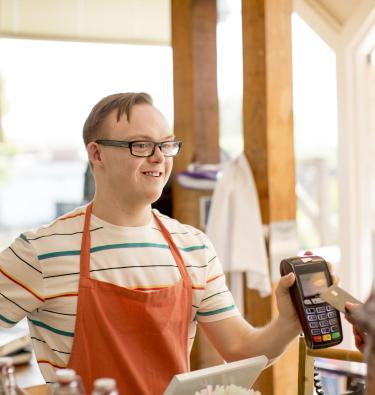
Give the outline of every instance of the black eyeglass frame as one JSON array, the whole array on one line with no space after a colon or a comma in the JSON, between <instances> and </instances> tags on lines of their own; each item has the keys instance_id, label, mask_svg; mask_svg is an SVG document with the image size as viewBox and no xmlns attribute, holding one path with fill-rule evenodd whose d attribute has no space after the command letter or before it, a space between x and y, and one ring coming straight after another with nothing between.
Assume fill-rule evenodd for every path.
<instances>
[{"instance_id":1,"label":"black eyeglass frame","mask_svg":"<svg viewBox=\"0 0 375 395\"><path fill-rule=\"evenodd\" d=\"M95 143L105 146L120 147L129 148L132 156L139 157L150 157L154 155L157 145L165 157L173 157L178 154L180 150L182 145L182 141L178 140L168 140L160 142L156 142L144 140L137 140L131 141L117 140L102 139L95 140ZM136 143L153 143L153 149L149 155L138 155L133 153L132 145ZM163 153L162 146L166 143L178 143L178 149L175 155L167 155Z\"/></svg>"}]
</instances>

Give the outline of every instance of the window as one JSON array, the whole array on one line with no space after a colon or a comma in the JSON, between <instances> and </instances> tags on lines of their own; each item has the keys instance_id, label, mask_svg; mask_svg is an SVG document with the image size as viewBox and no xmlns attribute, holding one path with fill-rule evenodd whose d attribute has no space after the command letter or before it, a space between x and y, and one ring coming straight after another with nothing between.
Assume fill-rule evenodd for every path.
<instances>
[{"instance_id":1,"label":"window","mask_svg":"<svg viewBox=\"0 0 375 395\"><path fill-rule=\"evenodd\" d=\"M109 94L128 91L146 91L152 95L156 105L173 123L172 48L165 46L128 45L7 39L0 39L0 90L1 138L0 145L0 246L4 247L21 232L47 222L71 208L82 203L84 178L87 162L82 137L82 126L93 105L103 97Z\"/></svg>"},{"instance_id":2,"label":"window","mask_svg":"<svg viewBox=\"0 0 375 395\"><path fill-rule=\"evenodd\" d=\"M338 191L337 168L337 147L338 137L337 114L336 67L336 57L334 52L297 14L293 14L292 21L293 63L293 100L296 167L297 217L298 236L301 249L315 248L325 246L335 246L332 251L334 255L333 260L338 260Z\"/></svg>"},{"instance_id":3,"label":"window","mask_svg":"<svg viewBox=\"0 0 375 395\"><path fill-rule=\"evenodd\" d=\"M218 0L217 5L218 20L217 29L217 77L219 108L219 116L220 144L223 160L235 157L242 153L243 149L243 112L242 114L243 88L242 50L242 26L241 1L237 0L225 1L227 0Z\"/></svg>"}]
</instances>

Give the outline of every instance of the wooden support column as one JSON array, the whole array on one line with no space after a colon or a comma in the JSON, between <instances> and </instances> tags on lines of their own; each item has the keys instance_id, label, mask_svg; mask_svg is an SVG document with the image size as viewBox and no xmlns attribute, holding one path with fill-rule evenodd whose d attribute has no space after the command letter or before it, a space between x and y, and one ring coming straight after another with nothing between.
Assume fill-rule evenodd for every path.
<instances>
[{"instance_id":1,"label":"wooden support column","mask_svg":"<svg viewBox=\"0 0 375 395\"><path fill-rule=\"evenodd\" d=\"M292 69L291 46L291 24L292 0L242 0L243 28L244 78L244 149L253 172L258 192L263 224L270 224L290 220L295 220L296 210L292 112ZM285 394L297 394L297 358L298 350L296 342L276 365L264 371L257 383L257 387L263 395ZM246 304L246 318L255 326L266 325L276 314L274 297L261 299L256 291L247 291Z\"/></svg>"},{"instance_id":2,"label":"wooden support column","mask_svg":"<svg viewBox=\"0 0 375 395\"><path fill-rule=\"evenodd\" d=\"M184 142L181 153L176 157L174 165L174 175L186 169L189 163L193 162L208 163L216 163L220 161L219 146L219 126L217 88L216 29L217 17L215 0L172 0L172 35L174 82L174 134ZM174 180L173 187L173 197L174 217L184 223L200 228L199 213L200 197L211 194L207 192L200 192L182 188ZM192 353L191 362L192 370L217 362L217 355L203 336L199 336Z\"/></svg>"},{"instance_id":3,"label":"wooden support column","mask_svg":"<svg viewBox=\"0 0 375 395\"><path fill-rule=\"evenodd\" d=\"M190 162L216 163L220 160L219 149L219 141L216 57L216 1L210 0L172 0L172 34L174 85L174 131L177 137L183 140L183 147L181 152L175 160L174 173L185 170ZM181 188L178 184L173 184L174 214L180 221L199 227L198 208L200 194L194 191Z\"/></svg>"}]
</instances>

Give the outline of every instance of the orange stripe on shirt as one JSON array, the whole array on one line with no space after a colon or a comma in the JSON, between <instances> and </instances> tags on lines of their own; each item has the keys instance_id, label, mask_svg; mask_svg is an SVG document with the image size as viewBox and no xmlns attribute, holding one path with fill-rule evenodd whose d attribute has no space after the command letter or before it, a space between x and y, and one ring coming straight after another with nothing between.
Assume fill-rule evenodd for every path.
<instances>
[{"instance_id":1,"label":"orange stripe on shirt","mask_svg":"<svg viewBox=\"0 0 375 395\"><path fill-rule=\"evenodd\" d=\"M164 289L175 285L176 284L171 284L169 285L163 285L145 286L127 287L126 287L127 289L143 291L158 290ZM205 288L205 286L201 285L192 285L192 289L200 290L204 290Z\"/></svg>"},{"instance_id":2,"label":"orange stripe on shirt","mask_svg":"<svg viewBox=\"0 0 375 395\"><path fill-rule=\"evenodd\" d=\"M169 287L137 287L135 288L130 288L133 290L144 291L159 290L164 289Z\"/></svg>"},{"instance_id":3,"label":"orange stripe on shirt","mask_svg":"<svg viewBox=\"0 0 375 395\"><path fill-rule=\"evenodd\" d=\"M57 364L52 362L48 360L42 359L38 359L37 362L41 364L44 363L46 363L54 367L60 369L60 368L64 368L67 366L57 365Z\"/></svg>"},{"instance_id":4,"label":"orange stripe on shirt","mask_svg":"<svg viewBox=\"0 0 375 395\"><path fill-rule=\"evenodd\" d=\"M158 290L167 288L170 286L165 286L163 287L141 287L131 288L129 289L143 291ZM202 285L192 285L192 289L199 290L203 290L206 288ZM172 286L175 284L171 285Z\"/></svg>"},{"instance_id":5,"label":"orange stripe on shirt","mask_svg":"<svg viewBox=\"0 0 375 395\"><path fill-rule=\"evenodd\" d=\"M164 285L140 286L142 285L140 285L132 287L125 287L128 289L134 290L138 290L142 291L142 290L146 291L153 290L158 290L167 288L176 285L174 284L166 284L168 285L162 284Z\"/></svg>"},{"instance_id":6,"label":"orange stripe on shirt","mask_svg":"<svg viewBox=\"0 0 375 395\"><path fill-rule=\"evenodd\" d=\"M207 282L207 283L211 282L220 277L224 275L223 273L216 275L213 277L208 279Z\"/></svg>"},{"instance_id":7,"label":"orange stripe on shirt","mask_svg":"<svg viewBox=\"0 0 375 395\"><path fill-rule=\"evenodd\" d=\"M37 293L20 281L13 277L3 269L1 268L0 267L0 272L6 277L10 280L23 288L28 292L41 301L43 302L46 300L41 296L37 294Z\"/></svg>"},{"instance_id":8,"label":"orange stripe on shirt","mask_svg":"<svg viewBox=\"0 0 375 395\"><path fill-rule=\"evenodd\" d=\"M69 217L69 215L64 217L58 218L58 220L64 220L74 218L80 216L85 215L85 212L80 212L82 213L78 213L74 215L70 215Z\"/></svg>"},{"instance_id":9,"label":"orange stripe on shirt","mask_svg":"<svg viewBox=\"0 0 375 395\"><path fill-rule=\"evenodd\" d=\"M63 294L59 294L48 296L44 299L46 300L50 300L51 299L63 297L67 297L78 296L78 293L61 293Z\"/></svg>"}]
</instances>

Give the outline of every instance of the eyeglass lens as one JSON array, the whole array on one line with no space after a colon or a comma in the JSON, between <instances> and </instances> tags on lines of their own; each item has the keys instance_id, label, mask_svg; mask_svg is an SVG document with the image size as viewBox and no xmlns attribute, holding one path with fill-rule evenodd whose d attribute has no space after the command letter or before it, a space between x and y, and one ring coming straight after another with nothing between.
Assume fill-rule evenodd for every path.
<instances>
[{"instance_id":1,"label":"eyeglass lens","mask_svg":"<svg viewBox=\"0 0 375 395\"><path fill-rule=\"evenodd\" d=\"M147 156L152 155L154 150L156 146L159 146L162 153L166 156L174 156L178 153L179 149L179 142L172 141L168 142L156 143L148 141L142 142L131 142L131 148L132 154L142 156Z\"/></svg>"}]
</instances>

